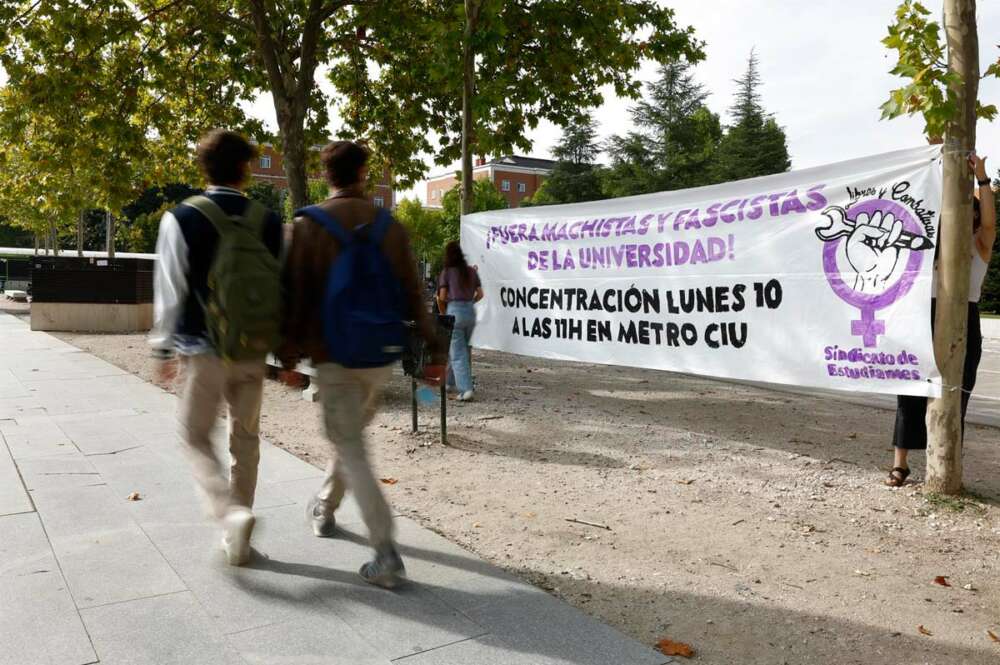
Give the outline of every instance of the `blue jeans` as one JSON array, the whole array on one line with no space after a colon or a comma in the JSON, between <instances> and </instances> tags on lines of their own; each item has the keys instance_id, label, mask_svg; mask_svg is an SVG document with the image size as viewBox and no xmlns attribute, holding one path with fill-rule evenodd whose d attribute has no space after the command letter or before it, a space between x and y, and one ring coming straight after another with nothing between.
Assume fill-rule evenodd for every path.
<instances>
[{"instance_id":1,"label":"blue jeans","mask_svg":"<svg viewBox=\"0 0 1000 665\"><path fill-rule=\"evenodd\" d=\"M447 314L455 317L455 323L451 338L450 351L450 369L453 374L457 389L460 393L471 391L473 387L471 365L470 342L476 323L476 315L474 303L470 301L455 301L448 303Z\"/></svg>"}]
</instances>

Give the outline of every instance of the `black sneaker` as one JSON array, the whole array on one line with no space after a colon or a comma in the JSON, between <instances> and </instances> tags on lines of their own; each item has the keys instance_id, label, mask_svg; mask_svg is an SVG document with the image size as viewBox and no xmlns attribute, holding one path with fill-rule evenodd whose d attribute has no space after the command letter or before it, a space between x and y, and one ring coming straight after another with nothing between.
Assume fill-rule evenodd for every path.
<instances>
[{"instance_id":1,"label":"black sneaker","mask_svg":"<svg viewBox=\"0 0 1000 665\"><path fill-rule=\"evenodd\" d=\"M375 558L362 566L358 574L368 583L388 589L393 589L406 581L405 567L395 547L391 547L376 553Z\"/></svg>"},{"instance_id":2,"label":"black sneaker","mask_svg":"<svg viewBox=\"0 0 1000 665\"><path fill-rule=\"evenodd\" d=\"M335 536L336 524L336 520L334 514L327 514L322 503L314 497L308 508L308 515L315 536L327 538Z\"/></svg>"}]
</instances>

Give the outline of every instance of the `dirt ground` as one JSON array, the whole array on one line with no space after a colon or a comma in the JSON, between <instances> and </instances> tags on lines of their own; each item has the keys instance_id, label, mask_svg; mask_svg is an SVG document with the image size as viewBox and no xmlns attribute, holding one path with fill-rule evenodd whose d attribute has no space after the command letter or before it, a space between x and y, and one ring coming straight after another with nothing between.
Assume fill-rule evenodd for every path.
<instances>
[{"instance_id":1,"label":"dirt ground","mask_svg":"<svg viewBox=\"0 0 1000 665\"><path fill-rule=\"evenodd\" d=\"M409 434L409 384L397 375L369 432L378 473L400 481L385 488L394 506L475 553L523 577L650 646L664 637L692 645L696 662L717 665L867 663L908 664L1000 663L1000 646L986 631L1000 635L1000 448L996 429L969 427L966 442L966 483L973 495L957 500L925 495L918 481L894 491L881 485L890 458L891 413L834 401L658 372L545 361L495 353L476 352L477 402L450 403L449 446L439 445L435 406L423 407L421 435ZM320 429L318 405L302 401L297 390L268 381L263 412L263 435L299 456L321 465L328 451ZM141 336L63 335L65 340L150 380L153 371ZM913 457L914 478L923 477L922 455ZM568 517L606 525L607 529L569 522ZM948 587L933 583L942 575Z\"/></svg>"}]
</instances>

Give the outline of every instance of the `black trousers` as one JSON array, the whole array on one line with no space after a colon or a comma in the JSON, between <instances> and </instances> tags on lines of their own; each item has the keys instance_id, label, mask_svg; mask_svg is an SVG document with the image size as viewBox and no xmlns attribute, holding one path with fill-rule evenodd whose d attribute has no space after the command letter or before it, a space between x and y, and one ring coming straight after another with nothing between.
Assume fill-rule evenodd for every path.
<instances>
[{"instance_id":1,"label":"black trousers","mask_svg":"<svg viewBox=\"0 0 1000 665\"><path fill-rule=\"evenodd\" d=\"M911 396L898 396L893 443L893 447L913 450L927 448L926 414L927 398ZM967 331L967 340L962 380L961 411L963 437L965 418L970 397L976 382L976 377L982 354L982 337L978 304L970 302L968 306ZM932 300L931 306L932 328L936 309L936 301Z\"/></svg>"}]
</instances>

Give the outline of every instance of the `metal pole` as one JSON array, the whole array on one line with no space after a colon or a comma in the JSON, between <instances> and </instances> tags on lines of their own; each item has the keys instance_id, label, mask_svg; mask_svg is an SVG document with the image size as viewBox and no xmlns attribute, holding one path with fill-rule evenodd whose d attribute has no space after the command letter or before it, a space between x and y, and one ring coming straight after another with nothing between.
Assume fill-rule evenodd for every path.
<instances>
[{"instance_id":1,"label":"metal pole","mask_svg":"<svg viewBox=\"0 0 1000 665\"><path fill-rule=\"evenodd\" d=\"M442 381L440 388L440 403L441 401L440 414L441 440L442 445L447 445L447 392L446 381Z\"/></svg>"},{"instance_id":2,"label":"metal pole","mask_svg":"<svg viewBox=\"0 0 1000 665\"><path fill-rule=\"evenodd\" d=\"M418 432L418 413L417 390L417 380L411 376L411 407L412 429L413 434Z\"/></svg>"}]
</instances>

